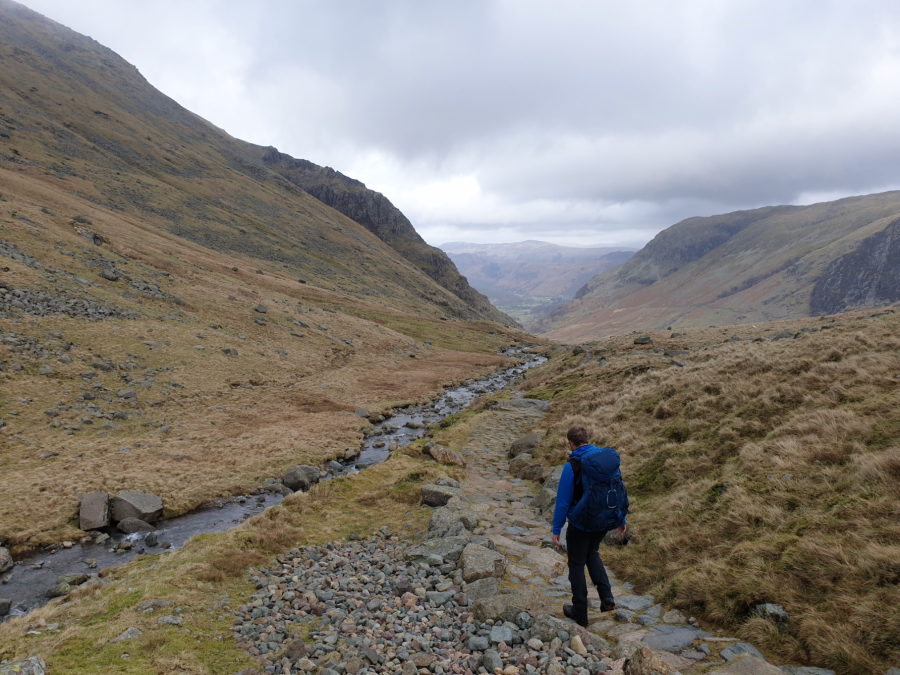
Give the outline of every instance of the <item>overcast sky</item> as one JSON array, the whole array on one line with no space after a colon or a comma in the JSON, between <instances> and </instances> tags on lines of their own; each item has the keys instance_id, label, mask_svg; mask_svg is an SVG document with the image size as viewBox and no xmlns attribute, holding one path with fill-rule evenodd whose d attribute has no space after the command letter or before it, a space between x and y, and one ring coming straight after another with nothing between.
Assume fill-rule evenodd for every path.
<instances>
[{"instance_id":1,"label":"overcast sky","mask_svg":"<svg viewBox=\"0 0 900 675\"><path fill-rule=\"evenodd\" d=\"M334 168L385 194L406 214L427 241L507 242L535 238L559 243L642 245L660 230L684 218L777 203L807 203L900 187L900 3L880 1L776 0L506 1L236 0L25 0L26 5L108 46L133 63L154 86L233 135Z\"/></svg>"}]
</instances>

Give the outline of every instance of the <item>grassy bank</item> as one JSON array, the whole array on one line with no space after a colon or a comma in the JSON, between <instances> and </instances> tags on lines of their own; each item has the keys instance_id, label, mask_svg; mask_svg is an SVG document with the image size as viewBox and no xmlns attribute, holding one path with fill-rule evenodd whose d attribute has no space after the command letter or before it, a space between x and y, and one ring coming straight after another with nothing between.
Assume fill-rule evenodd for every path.
<instances>
[{"instance_id":1,"label":"grassy bank","mask_svg":"<svg viewBox=\"0 0 900 675\"><path fill-rule=\"evenodd\" d=\"M98 673L189 673L199 675L228 675L256 664L236 646L229 629L233 623L232 609L239 607L256 589L247 582L247 568L270 564L273 556L301 543L320 544L356 533L366 534L383 525L389 525L399 537L414 539L426 529L431 510L419 505L421 486L443 475L459 476L460 469L441 466L420 454L395 453L389 460L355 475L316 485L309 493L299 493L229 532L195 537L180 551L141 557L123 567L105 570L101 581L89 582L64 599L56 600L23 618L13 618L0 626L0 659L18 659L36 653L47 660L50 671L82 675ZM183 618L182 627L156 625L159 617L174 613L178 607ZM115 645L111 640L132 626L144 632L139 638ZM137 607L155 599L172 603L147 615ZM56 630L46 628L58 623Z\"/></svg>"},{"instance_id":2,"label":"grassy bank","mask_svg":"<svg viewBox=\"0 0 900 675\"><path fill-rule=\"evenodd\" d=\"M618 447L633 507L629 522L635 531L634 546L607 551L608 564L624 577L681 608L753 641L775 661L825 665L841 673L880 673L900 660L900 315L873 312L763 325L651 333L652 345L634 345L635 335L616 337L575 349L558 347L549 363L529 374L523 387L533 396L553 400L551 426L540 452L552 463L564 461L564 431L573 423L586 424L595 443ZM775 625L753 615L753 607L766 601L781 604L791 615L788 631L780 632Z\"/></svg>"}]
</instances>

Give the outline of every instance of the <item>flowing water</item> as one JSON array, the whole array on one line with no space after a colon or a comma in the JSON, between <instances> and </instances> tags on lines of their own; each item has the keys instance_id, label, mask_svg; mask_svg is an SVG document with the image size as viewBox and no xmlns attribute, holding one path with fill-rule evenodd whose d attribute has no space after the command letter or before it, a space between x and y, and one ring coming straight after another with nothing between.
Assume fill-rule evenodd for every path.
<instances>
[{"instance_id":1,"label":"flowing water","mask_svg":"<svg viewBox=\"0 0 900 675\"><path fill-rule=\"evenodd\" d=\"M0 588L0 597L13 601L10 616L22 615L46 602L46 592L57 584L57 577L69 574L90 574L100 569L124 564L139 555L178 548L195 535L224 531L282 501L282 494L264 494L225 498L213 501L187 514L158 523L159 529L154 533L159 543L151 548L146 540L147 533L124 535L112 529L105 530L111 537L102 543L75 544L71 548L57 547L22 560L6 575ZM508 385L526 370L546 361L545 357L524 353L520 350L509 350L503 354L525 361L521 365L497 371L479 380L470 380L458 386L446 390L443 396L429 404L395 409L389 418L374 424L373 434L365 440L358 456L352 461L344 462L345 467L338 475L353 473L384 460L389 456L391 445L404 446L423 436L425 427L465 408L480 395L496 392Z\"/></svg>"}]
</instances>

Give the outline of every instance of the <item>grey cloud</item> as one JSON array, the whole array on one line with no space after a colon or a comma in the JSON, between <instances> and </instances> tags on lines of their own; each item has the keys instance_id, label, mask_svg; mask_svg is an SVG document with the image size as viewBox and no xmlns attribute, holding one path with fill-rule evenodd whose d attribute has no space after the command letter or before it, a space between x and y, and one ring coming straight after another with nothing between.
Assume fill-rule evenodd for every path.
<instances>
[{"instance_id":1,"label":"grey cloud","mask_svg":"<svg viewBox=\"0 0 900 675\"><path fill-rule=\"evenodd\" d=\"M157 86L233 134L338 168L383 191L408 213L425 236L454 230L486 237L555 237L562 223L578 237L641 239L683 217L798 200L811 193L858 194L895 186L900 172L900 139L895 115L900 103L900 4L879 2L711 0L622 2L509 0L424 3L415 0L322 2L283 0L261 3L230 1L120 3L111 1L25 0L30 6L107 44L137 65ZM456 176L475 177L481 194L453 209L415 196L415 187Z\"/></svg>"}]
</instances>

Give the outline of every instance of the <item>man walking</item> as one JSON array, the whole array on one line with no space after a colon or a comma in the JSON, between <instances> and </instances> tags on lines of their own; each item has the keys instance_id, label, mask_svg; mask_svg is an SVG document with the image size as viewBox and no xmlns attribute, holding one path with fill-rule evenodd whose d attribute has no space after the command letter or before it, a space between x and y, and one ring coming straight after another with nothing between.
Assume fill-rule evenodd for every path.
<instances>
[{"instance_id":1,"label":"man walking","mask_svg":"<svg viewBox=\"0 0 900 675\"><path fill-rule=\"evenodd\" d=\"M615 604L609 580L599 554L599 546L608 531L615 529L623 535L627 528L628 498L621 478L619 454L613 448L598 448L588 443L588 434L584 426L572 426L566 433L571 452L563 470L557 493L552 532L552 543L558 546L560 533L565 522L569 521L566 539L568 559L568 576L572 589L572 604L564 603L564 614L583 627L588 625L588 605L585 566L593 583L597 587L603 612L614 610Z\"/></svg>"}]
</instances>

